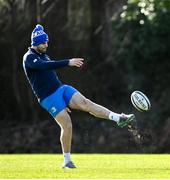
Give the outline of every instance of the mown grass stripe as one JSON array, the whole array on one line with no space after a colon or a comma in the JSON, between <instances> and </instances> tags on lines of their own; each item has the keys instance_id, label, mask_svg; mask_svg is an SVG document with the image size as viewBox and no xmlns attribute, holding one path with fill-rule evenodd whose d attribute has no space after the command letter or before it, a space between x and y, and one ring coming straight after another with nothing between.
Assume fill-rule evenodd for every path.
<instances>
[{"instance_id":1,"label":"mown grass stripe","mask_svg":"<svg viewBox=\"0 0 170 180\"><path fill-rule=\"evenodd\" d=\"M132 179L170 179L170 155L154 154L73 154L72 158L78 168L73 170L65 169L63 170L61 167L63 160L62 155L54 154L17 154L12 155L0 155L0 178L2 179L6 178L11 179L15 178L16 179L75 179L127 179L125 180Z\"/></svg>"}]
</instances>

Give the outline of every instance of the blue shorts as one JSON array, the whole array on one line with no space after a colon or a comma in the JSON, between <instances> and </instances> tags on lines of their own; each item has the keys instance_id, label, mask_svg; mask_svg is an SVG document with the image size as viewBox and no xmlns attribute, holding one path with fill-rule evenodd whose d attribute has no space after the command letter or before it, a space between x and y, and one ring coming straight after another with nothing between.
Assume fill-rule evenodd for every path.
<instances>
[{"instance_id":1,"label":"blue shorts","mask_svg":"<svg viewBox=\"0 0 170 180\"><path fill-rule=\"evenodd\" d=\"M43 100L42 100L40 104L41 104L41 106L45 109L54 117L60 112L67 107L74 93L79 92L76 89L71 86L67 85L62 85L62 86L58 88L55 92Z\"/></svg>"}]
</instances>

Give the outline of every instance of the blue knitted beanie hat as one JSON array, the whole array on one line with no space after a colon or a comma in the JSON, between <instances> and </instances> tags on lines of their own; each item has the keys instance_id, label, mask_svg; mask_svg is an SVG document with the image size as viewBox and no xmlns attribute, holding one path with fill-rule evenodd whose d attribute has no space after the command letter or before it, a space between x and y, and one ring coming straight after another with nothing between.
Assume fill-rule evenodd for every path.
<instances>
[{"instance_id":1,"label":"blue knitted beanie hat","mask_svg":"<svg viewBox=\"0 0 170 180\"><path fill-rule=\"evenodd\" d=\"M44 29L42 25L39 24L38 23L32 32L31 39L31 45L35 46L39 46L38 45L49 41L48 35L44 32Z\"/></svg>"}]
</instances>

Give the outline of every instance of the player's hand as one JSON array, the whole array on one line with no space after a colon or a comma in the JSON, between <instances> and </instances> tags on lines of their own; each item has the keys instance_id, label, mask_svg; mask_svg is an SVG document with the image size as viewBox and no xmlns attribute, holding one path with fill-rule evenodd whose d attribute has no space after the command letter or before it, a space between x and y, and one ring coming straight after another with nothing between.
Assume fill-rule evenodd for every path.
<instances>
[{"instance_id":1,"label":"player's hand","mask_svg":"<svg viewBox=\"0 0 170 180\"><path fill-rule=\"evenodd\" d=\"M65 110L69 113L71 113L71 109L67 107L66 108Z\"/></svg>"},{"instance_id":2,"label":"player's hand","mask_svg":"<svg viewBox=\"0 0 170 180\"><path fill-rule=\"evenodd\" d=\"M69 64L67 65L71 66L82 67L82 66L84 62L83 63L84 59L82 58L73 58L69 60Z\"/></svg>"}]
</instances>

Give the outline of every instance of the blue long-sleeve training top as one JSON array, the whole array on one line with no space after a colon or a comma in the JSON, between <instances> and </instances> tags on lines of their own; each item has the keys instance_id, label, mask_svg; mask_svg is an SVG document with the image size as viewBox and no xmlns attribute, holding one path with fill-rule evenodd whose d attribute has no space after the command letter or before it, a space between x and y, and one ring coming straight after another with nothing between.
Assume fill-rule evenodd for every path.
<instances>
[{"instance_id":1,"label":"blue long-sleeve training top","mask_svg":"<svg viewBox=\"0 0 170 180\"><path fill-rule=\"evenodd\" d=\"M56 91L62 84L58 77L57 73L56 73L55 69L67 66L69 62L69 59L61 60L57 61L53 60L50 59L48 55L44 53L42 54L40 54L33 49L31 48L30 47L23 57L23 65L24 71L29 82L34 93L38 99L39 103L40 102L47 97Z\"/></svg>"}]
</instances>

